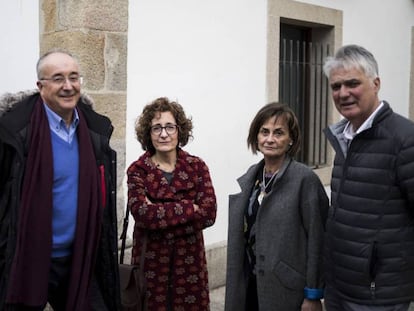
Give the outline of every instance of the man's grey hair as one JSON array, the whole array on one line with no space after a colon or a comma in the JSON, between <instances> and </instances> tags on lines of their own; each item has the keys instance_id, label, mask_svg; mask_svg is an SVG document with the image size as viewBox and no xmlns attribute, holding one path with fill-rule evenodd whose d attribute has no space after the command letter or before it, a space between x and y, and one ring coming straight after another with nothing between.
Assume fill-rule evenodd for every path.
<instances>
[{"instance_id":1,"label":"man's grey hair","mask_svg":"<svg viewBox=\"0 0 414 311\"><path fill-rule=\"evenodd\" d=\"M378 65L376 60L371 52L362 47L358 45L345 45L336 52L335 56L327 57L323 69L325 75L329 78L332 70L339 69L343 68L347 70L355 68L362 70L367 76L374 79L378 77Z\"/></svg>"},{"instance_id":2,"label":"man's grey hair","mask_svg":"<svg viewBox=\"0 0 414 311\"><path fill-rule=\"evenodd\" d=\"M43 54L38 60L36 66L37 77L39 80L43 77L41 77L42 73L42 66L44 61L48 56L52 54L57 53L65 54L71 57L79 64L77 58L68 51L60 48L55 48L53 49L52 49Z\"/></svg>"}]
</instances>

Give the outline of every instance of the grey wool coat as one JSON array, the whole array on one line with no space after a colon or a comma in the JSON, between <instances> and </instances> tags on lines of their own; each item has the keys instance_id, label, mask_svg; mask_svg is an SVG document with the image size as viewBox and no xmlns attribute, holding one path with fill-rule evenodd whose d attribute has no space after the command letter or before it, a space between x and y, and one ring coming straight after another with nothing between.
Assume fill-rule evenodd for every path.
<instances>
[{"instance_id":1,"label":"grey wool coat","mask_svg":"<svg viewBox=\"0 0 414 311\"><path fill-rule=\"evenodd\" d=\"M256 219L256 270L259 311L290 311L299 310L304 298L304 288L320 289L324 287L322 272L322 256L324 228L329 202L325 191L317 175L308 167L287 157L273 183L271 191L265 196L258 211ZM258 171L263 169L263 160L250 167L246 173L237 180L241 188L241 193L229 195L229 219L225 311L251 311L245 309L247 278L244 231L244 215Z\"/></svg>"}]
</instances>

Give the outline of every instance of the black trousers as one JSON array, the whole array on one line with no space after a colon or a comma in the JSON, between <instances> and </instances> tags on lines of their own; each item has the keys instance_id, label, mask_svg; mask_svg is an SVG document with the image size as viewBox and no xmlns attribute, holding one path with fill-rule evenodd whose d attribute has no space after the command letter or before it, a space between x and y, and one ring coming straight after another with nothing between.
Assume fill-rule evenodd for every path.
<instances>
[{"instance_id":1,"label":"black trousers","mask_svg":"<svg viewBox=\"0 0 414 311\"><path fill-rule=\"evenodd\" d=\"M336 294L334 290L328 286L325 288L324 303L325 307L327 311L409 311L410 302L403 303L391 305L362 305L351 302L343 299Z\"/></svg>"},{"instance_id":2,"label":"black trousers","mask_svg":"<svg viewBox=\"0 0 414 311\"><path fill-rule=\"evenodd\" d=\"M52 258L51 267L49 275L48 292L48 302L54 311L65 311L70 274L71 261L71 257L61 257L59 258ZM92 310L101 311L107 311L104 301L95 278L93 278L91 283L90 294ZM17 307L13 305L12 310L19 311L43 311L46 305L37 307L31 307L18 305Z\"/></svg>"},{"instance_id":3,"label":"black trousers","mask_svg":"<svg viewBox=\"0 0 414 311\"><path fill-rule=\"evenodd\" d=\"M258 303L257 284L256 278L253 274L249 277L248 284L246 294L245 310L259 310Z\"/></svg>"}]
</instances>

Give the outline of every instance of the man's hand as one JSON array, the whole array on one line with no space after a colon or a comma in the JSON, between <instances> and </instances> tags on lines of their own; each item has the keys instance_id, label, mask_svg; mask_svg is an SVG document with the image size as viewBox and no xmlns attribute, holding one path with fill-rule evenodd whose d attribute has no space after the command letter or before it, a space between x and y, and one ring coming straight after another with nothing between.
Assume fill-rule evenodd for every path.
<instances>
[{"instance_id":1,"label":"man's hand","mask_svg":"<svg viewBox=\"0 0 414 311\"><path fill-rule=\"evenodd\" d=\"M309 300L305 298L303 302L301 307L301 311L322 311L322 304L320 300Z\"/></svg>"}]
</instances>

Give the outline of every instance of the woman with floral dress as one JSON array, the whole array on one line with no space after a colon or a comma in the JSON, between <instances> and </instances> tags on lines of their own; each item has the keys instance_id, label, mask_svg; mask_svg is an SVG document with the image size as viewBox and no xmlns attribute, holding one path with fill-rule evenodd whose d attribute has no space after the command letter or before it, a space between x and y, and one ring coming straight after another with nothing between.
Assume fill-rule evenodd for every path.
<instances>
[{"instance_id":1,"label":"woman with floral dress","mask_svg":"<svg viewBox=\"0 0 414 311\"><path fill-rule=\"evenodd\" d=\"M192 135L192 121L184 113L182 106L165 98L158 98L146 106L137 121L135 127L137 138L145 152L127 169L128 183L128 205L135 221L133 237L132 264L139 264L143 245L146 243L145 252L144 271L147 288L148 310L200 311L209 309L208 278L202 230L214 224L216 215L216 198L208 168L202 159L186 152L181 147L185 146Z\"/></svg>"}]
</instances>

